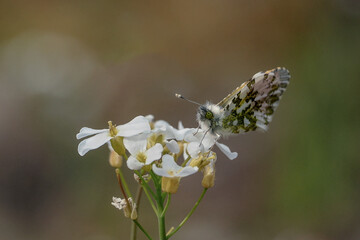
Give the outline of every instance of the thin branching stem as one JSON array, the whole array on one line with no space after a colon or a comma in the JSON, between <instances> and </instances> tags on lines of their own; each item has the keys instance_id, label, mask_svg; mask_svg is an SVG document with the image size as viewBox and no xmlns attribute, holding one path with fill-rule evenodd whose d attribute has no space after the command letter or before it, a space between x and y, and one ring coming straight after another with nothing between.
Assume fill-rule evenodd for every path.
<instances>
[{"instance_id":1,"label":"thin branching stem","mask_svg":"<svg viewBox=\"0 0 360 240\"><path fill-rule=\"evenodd\" d=\"M193 207L186 217L184 219L175 230L171 231L167 236L167 240L168 239L176 233L186 222L191 216L196 209L199 204L203 198L207 190L207 188L204 188L204 189L201 195L198 200Z\"/></svg>"},{"instance_id":2,"label":"thin branching stem","mask_svg":"<svg viewBox=\"0 0 360 240\"><path fill-rule=\"evenodd\" d=\"M154 198L156 198L156 197L155 193L154 193L149 185L142 176L140 172L136 170L135 171L135 172L139 177L141 181L142 186L144 186L144 191L146 187L146 189L147 189Z\"/></svg>"},{"instance_id":3,"label":"thin branching stem","mask_svg":"<svg viewBox=\"0 0 360 240\"><path fill-rule=\"evenodd\" d=\"M121 168L116 168L118 169L117 173L118 173L121 179L121 181L123 184L124 189L126 193L129 197L133 197L132 196L126 181L125 180L125 179L121 170Z\"/></svg>"},{"instance_id":4,"label":"thin branching stem","mask_svg":"<svg viewBox=\"0 0 360 240\"><path fill-rule=\"evenodd\" d=\"M131 209L131 206L125 191L123 186L121 177L120 176L119 172L121 172L119 168L117 168L115 172L116 172L116 174L120 188L121 191L123 195L128 207Z\"/></svg>"},{"instance_id":5,"label":"thin branching stem","mask_svg":"<svg viewBox=\"0 0 360 240\"><path fill-rule=\"evenodd\" d=\"M139 228L146 236L149 240L153 240L152 239L150 236L142 226L137 220L133 220L133 221Z\"/></svg>"},{"instance_id":6,"label":"thin branching stem","mask_svg":"<svg viewBox=\"0 0 360 240\"><path fill-rule=\"evenodd\" d=\"M141 185L139 184L137 189L136 200L136 207L138 209L136 209L139 216L139 210L140 202L142 194L142 190L143 190ZM136 240L137 236L137 227L134 221L133 221L131 225L131 231L130 240Z\"/></svg>"},{"instance_id":7,"label":"thin branching stem","mask_svg":"<svg viewBox=\"0 0 360 240\"><path fill-rule=\"evenodd\" d=\"M140 177L141 181L142 182L140 182L143 189L156 215L158 215L158 211L148 191L149 189L152 192L150 188L147 184L146 182L138 171L135 171L136 174ZM157 199L155 194L153 193L152 193L154 198Z\"/></svg>"},{"instance_id":8,"label":"thin branching stem","mask_svg":"<svg viewBox=\"0 0 360 240\"><path fill-rule=\"evenodd\" d=\"M171 199L171 195L172 194L168 193L167 201L164 209L162 213L161 214L162 217L166 215L165 214L169 206Z\"/></svg>"}]
</instances>

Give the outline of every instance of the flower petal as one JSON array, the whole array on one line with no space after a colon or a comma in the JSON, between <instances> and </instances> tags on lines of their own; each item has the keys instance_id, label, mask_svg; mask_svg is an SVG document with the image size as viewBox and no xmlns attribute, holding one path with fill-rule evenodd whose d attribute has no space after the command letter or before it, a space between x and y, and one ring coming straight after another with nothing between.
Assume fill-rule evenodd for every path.
<instances>
[{"instance_id":1,"label":"flower petal","mask_svg":"<svg viewBox=\"0 0 360 240\"><path fill-rule=\"evenodd\" d=\"M179 120L178 125L178 129L180 130L184 129L184 127L181 120L180 122Z\"/></svg>"},{"instance_id":2,"label":"flower petal","mask_svg":"<svg viewBox=\"0 0 360 240\"><path fill-rule=\"evenodd\" d=\"M187 152L187 145L189 144L185 143L183 146L184 150L183 153L183 157L185 161L189 156ZM189 162L188 163L189 165Z\"/></svg>"},{"instance_id":3,"label":"flower petal","mask_svg":"<svg viewBox=\"0 0 360 240\"><path fill-rule=\"evenodd\" d=\"M188 155L189 153L192 158L196 158L200 153L204 152L204 148L202 144L200 146L199 142L190 142L187 147Z\"/></svg>"},{"instance_id":4,"label":"flower petal","mask_svg":"<svg viewBox=\"0 0 360 240\"><path fill-rule=\"evenodd\" d=\"M198 167L195 167L187 166L183 168L180 172L175 175L178 177L185 177L193 174L197 172L198 171Z\"/></svg>"},{"instance_id":5,"label":"flower petal","mask_svg":"<svg viewBox=\"0 0 360 240\"><path fill-rule=\"evenodd\" d=\"M146 132L150 132L151 128L150 127L149 122L146 118L142 116L138 116L126 124L117 126L117 130L118 130L117 136L121 136L128 137L134 136L138 134Z\"/></svg>"},{"instance_id":6,"label":"flower petal","mask_svg":"<svg viewBox=\"0 0 360 240\"><path fill-rule=\"evenodd\" d=\"M201 138L200 136L199 138L199 132L197 132L197 129L193 129L195 128L191 129L190 130L192 131L187 131L184 137L184 140L188 142L199 142ZM203 130L198 130L201 131Z\"/></svg>"},{"instance_id":7,"label":"flower petal","mask_svg":"<svg viewBox=\"0 0 360 240\"><path fill-rule=\"evenodd\" d=\"M155 125L156 128L166 127L171 126L169 123L163 120L159 120L157 121L156 121L154 125Z\"/></svg>"},{"instance_id":8,"label":"flower petal","mask_svg":"<svg viewBox=\"0 0 360 240\"><path fill-rule=\"evenodd\" d=\"M171 152L176 154L180 152L180 148L178 144L175 140L170 140L172 141L165 141L167 147Z\"/></svg>"},{"instance_id":9,"label":"flower petal","mask_svg":"<svg viewBox=\"0 0 360 240\"><path fill-rule=\"evenodd\" d=\"M134 156L130 156L127 161L128 162L126 162L129 169L134 170L140 170L144 165L144 164L138 161Z\"/></svg>"},{"instance_id":10,"label":"flower petal","mask_svg":"<svg viewBox=\"0 0 360 240\"><path fill-rule=\"evenodd\" d=\"M183 168L178 165L177 164L174 159L173 156L167 154L163 156L162 161L162 168L166 170L167 171L171 171L178 172Z\"/></svg>"},{"instance_id":11,"label":"flower petal","mask_svg":"<svg viewBox=\"0 0 360 240\"><path fill-rule=\"evenodd\" d=\"M76 136L77 139L79 139L92 135L103 132L110 131L107 129L94 129L86 127L82 127L84 128L81 128L79 132Z\"/></svg>"},{"instance_id":12,"label":"flower petal","mask_svg":"<svg viewBox=\"0 0 360 240\"><path fill-rule=\"evenodd\" d=\"M177 130L175 129L174 133L176 140L181 141L183 141L187 135L188 134L190 133L192 136L194 131L195 133L195 129L191 128L182 128L184 129Z\"/></svg>"},{"instance_id":13,"label":"flower petal","mask_svg":"<svg viewBox=\"0 0 360 240\"><path fill-rule=\"evenodd\" d=\"M150 122L152 122L154 118L154 116L150 114L148 115L146 115L145 118Z\"/></svg>"},{"instance_id":14,"label":"flower petal","mask_svg":"<svg viewBox=\"0 0 360 240\"><path fill-rule=\"evenodd\" d=\"M236 152L231 152L231 151L228 146L227 146L224 144L222 144L217 142L215 143L222 152L231 160L235 159L236 157L237 159L238 153Z\"/></svg>"},{"instance_id":15,"label":"flower petal","mask_svg":"<svg viewBox=\"0 0 360 240\"><path fill-rule=\"evenodd\" d=\"M168 177L170 176L167 171L168 170L166 170L163 168L158 168L155 163L154 165L153 163L152 168L153 172L159 176Z\"/></svg>"},{"instance_id":16,"label":"flower petal","mask_svg":"<svg viewBox=\"0 0 360 240\"><path fill-rule=\"evenodd\" d=\"M78 146L78 153L82 156L84 156L87 152L91 150L96 149L104 144L111 139L111 136L109 136L108 132L102 132L104 133L100 133L86 139L80 142Z\"/></svg>"},{"instance_id":17,"label":"flower petal","mask_svg":"<svg viewBox=\"0 0 360 240\"><path fill-rule=\"evenodd\" d=\"M161 144L157 143L157 144L146 151L147 158L146 159L146 165L148 165L152 163L152 162L161 158L162 154L163 148Z\"/></svg>"},{"instance_id":18,"label":"flower petal","mask_svg":"<svg viewBox=\"0 0 360 240\"><path fill-rule=\"evenodd\" d=\"M211 148L212 148L215 143L216 143L217 137L213 135L208 133L205 137L202 142L203 146L204 146L205 152L209 150Z\"/></svg>"},{"instance_id":19,"label":"flower petal","mask_svg":"<svg viewBox=\"0 0 360 240\"><path fill-rule=\"evenodd\" d=\"M183 168L176 163L171 155L164 155L162 159L162 168L158 168L155 164L152 166L153 170L157 175L165 177L183 177L188 176L198 171L198 167L192 167L188 166Z\"/></svg>"},{"instance_id":20,"label":"flower petal","mask_svg":"<svg viewBox=\"0 0 360 240\"><path fill-rule=\"evenodd\" d=\"M131 155L135 155L139 152L145 152L147 144L147 138L146 140L147 135L146 134L142 134L142 135L135 136L127 138L124 138L123 142L125 147L130 153Z\"/></svg>"},{"instance_id":21,"label":"flower petal","mask_svg":"<svg viewBox=\"0 0 360 240\"><path fill-rule=\"evenodd\" d=\"M170 155L167 154L162 157L162 167L160 168L155 165L157 164L152 165L153 172L160 176L167 177L174 177L169 174L169 171L175 172L173 168L174 167L178 166L177 165L174 160L174 158Z\"/></svg>"}]
</instances>

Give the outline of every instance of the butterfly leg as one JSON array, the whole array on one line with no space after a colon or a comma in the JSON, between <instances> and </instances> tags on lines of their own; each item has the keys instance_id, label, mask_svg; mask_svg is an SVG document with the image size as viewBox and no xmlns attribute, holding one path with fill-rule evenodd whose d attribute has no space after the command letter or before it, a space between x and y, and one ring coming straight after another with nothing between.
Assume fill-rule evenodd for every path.
<instances>
[{"instance_id":1,"label":"butterfly leg","mask_svg":"<svg viewBox=\"0 0 360 240\"><path fill-rule=\"evenodd\" d=\"M199 125L195 133L193 133L194 136L198 134L196 133L198 133L200 129L200 125Z\"/></svg>"},{"instance_id":2,"label":"butterfly leg","mask_svg":"<svg viewBox=\"0 0 360 240\"><path fill-rule=\"evenodd\" d=\"M206 135L210 130L212 128L208 128L204 134L200 142L199 146L201 146L202 142L204 139Z\"/></svg>"},{"instance_id":3,"label":"butterfly leg","mask_svg":"<svg viewBox=\"0 0 360 240\"><path fill-rule=\"evenodd\" d=\"M209 152L207 157L209 158L211 153L211 151L215 145L218 140L219 140L221 136L217 134L217 136L213 145L210 147Z\"/></svg>"}]
</instances>

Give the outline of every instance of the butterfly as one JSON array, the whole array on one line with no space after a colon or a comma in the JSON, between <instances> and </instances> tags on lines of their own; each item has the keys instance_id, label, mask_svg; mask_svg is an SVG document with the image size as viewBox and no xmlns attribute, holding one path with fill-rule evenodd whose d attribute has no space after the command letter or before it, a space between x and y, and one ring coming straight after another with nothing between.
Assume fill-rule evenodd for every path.
<instances>
[{"instance_id":1,"label":"butterfly","mask_svg":"<svg viewBox=\"0 0 360 240\"><path fill-rule=\"evenodd\" d=\"M242 84L220 102L216 104L208 102L202 105L190 100L186 99L180 94L176 94L177 98L181 98L200 105L197 112L197 119L199 126L205 133L209 132L218 137L247 132L252 131L266 131L275 111L279 104L279 102L289 83L290 77L289 71L282 67L278 67L271 70L258 72L249 80Z\"/></svg>"}]
</instances>

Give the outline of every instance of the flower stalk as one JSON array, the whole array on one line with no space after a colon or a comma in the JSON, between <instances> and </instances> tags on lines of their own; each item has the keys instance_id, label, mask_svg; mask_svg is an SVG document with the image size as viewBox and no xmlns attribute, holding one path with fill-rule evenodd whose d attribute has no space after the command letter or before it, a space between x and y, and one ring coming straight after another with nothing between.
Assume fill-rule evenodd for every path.
<instances>
[{"instance_id":1,"label":"flower stalk","mask_svg":"<svg viewBox=\"0 0 360 240\"><path fill-rule=\"evenodd\" d=\"M176 228L167 235L167 239L168 239L172 236L184 225L194 212L202 200L204 196L208 189L206 188L204 188L204 189L198 200L188 214L184 219L178 226L177 228Z\"/></svg>"}]
</instances>

